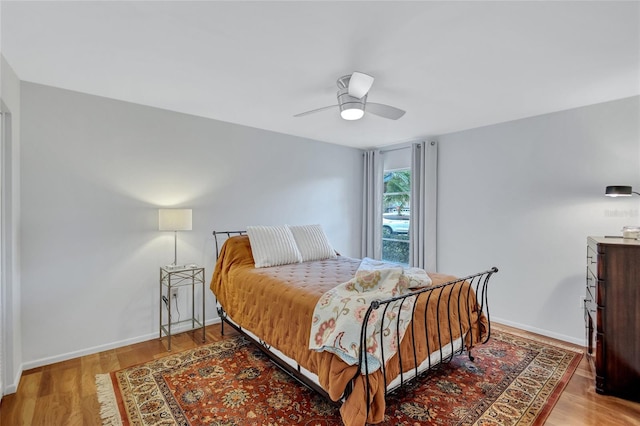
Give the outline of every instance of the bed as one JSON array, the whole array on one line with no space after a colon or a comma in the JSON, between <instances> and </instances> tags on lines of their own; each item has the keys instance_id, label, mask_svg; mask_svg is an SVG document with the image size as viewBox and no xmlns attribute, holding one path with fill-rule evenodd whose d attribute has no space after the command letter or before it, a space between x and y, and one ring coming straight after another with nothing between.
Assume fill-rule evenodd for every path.
<instances>
[{"instance_id":1,"label":"bed","mask_svg":"<svg viewBox=\"0 0 640 426\"><path fill-rule=\"evenodd\" d=\"M496 268L463 278L429 272L433 283L428 287L398 296L372 302L366 311L361 332L361 347L365 347L371 315L393 315L393 309L410 309L412 318L403 337L397 338L400 343L396 354L384 356L380 368L373 368L365 351L360 351L357 363L351 365L332 352L309 350L313 311L321 297L334 287L351 279L359 268L361 260L340 256L335 258L263 268L255 268L249 237L242 231L214 231L217 261L211 284L223 329L226 323L250 338L281 367L302 383L341 405L340 411L344 425L353 426L381 422L384 418L386 395L423 375L429 370L466 350L472 360L471 350L475 345L486 342L490 335L487 285ZM396 330L380 329L380 340L389 339Z\"/></svg>"}]
</instances>

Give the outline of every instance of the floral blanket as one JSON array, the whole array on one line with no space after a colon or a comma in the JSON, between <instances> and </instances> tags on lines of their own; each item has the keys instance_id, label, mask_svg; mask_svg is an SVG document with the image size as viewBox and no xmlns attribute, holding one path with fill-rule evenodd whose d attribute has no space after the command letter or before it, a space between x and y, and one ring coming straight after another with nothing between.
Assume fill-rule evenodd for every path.
<instances>
[{"instance_id":1,"label":"floral blanket","mask_svg":"<svg viewBox=\"0 0 640 426\"><path fill-rule=\"evenodd\" d=\"M333 352L349 365L357 364L360 350L360 333L367 310L373 301L386 299L408 293L413 289L430 286L432 281L424 270L416 268L408 268L371 259L366 257L361 263L354 278L330 290L321 297L314 310L309 345L310 350ZM415 297L413 296L390 303L387 309L372 310L368 320L365 352L368 364L368 373L372 373L381 367L383 352L387 361L397 352L399 345L412 318L412 308Z\"/></svg>"}]
</instances>

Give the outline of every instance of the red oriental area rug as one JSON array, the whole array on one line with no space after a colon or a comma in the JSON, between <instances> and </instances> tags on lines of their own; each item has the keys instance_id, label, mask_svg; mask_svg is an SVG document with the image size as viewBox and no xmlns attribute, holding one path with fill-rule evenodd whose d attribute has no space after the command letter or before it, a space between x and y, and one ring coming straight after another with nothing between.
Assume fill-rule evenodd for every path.
<instances>
[{"instance_id":1,"label":"red oriental area rug","mask_svg":"<svg viewBox=\"0 0 640 426\"><path fill-rule=\"evenodd\" d=\"M337 406L299 384L273 364L256 348L240 336L97 377L98 396L102 407L101 414L105 425L291 425L295 424L331 426L342 424ZM579 363L582 354L570 349L524 338L501 331L494 331L488 343L474 349L474 363L465 355L457 356L449 363L430 373L414 384L389 396L383 425L539 425L543 423Z\"/></svg>"}]
</instances>

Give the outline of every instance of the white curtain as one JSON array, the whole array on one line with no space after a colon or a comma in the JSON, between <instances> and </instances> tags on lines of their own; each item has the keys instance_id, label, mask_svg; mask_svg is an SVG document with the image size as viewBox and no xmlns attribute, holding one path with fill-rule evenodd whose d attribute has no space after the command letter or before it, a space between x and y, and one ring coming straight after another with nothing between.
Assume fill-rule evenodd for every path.
<instances>
[{"instance_id":1,"label":"white curtain","mask_svg":"<svg viewBox=\"0 0 640 426\"><path fill-rule=\"evenodd\" d=\"M368 257L376 259L381 259L382 251L382 206L383 162L380 150L369 150L364 153L363 203L362 240L361 257Z\"/></svg>"},{"instance_id":2,"label":"white curtain","mask_svg":"<svg viewBox=\"0 0 640 426\"><path fill-rule=\"evenodd\" d=\"M434 272L437 271L437 261L436 257L437 239L436 219L437 211L437 141L416 143L412 145L411 186L411 211L410 242L410 265Z\"/></svg>"}]
</instances>

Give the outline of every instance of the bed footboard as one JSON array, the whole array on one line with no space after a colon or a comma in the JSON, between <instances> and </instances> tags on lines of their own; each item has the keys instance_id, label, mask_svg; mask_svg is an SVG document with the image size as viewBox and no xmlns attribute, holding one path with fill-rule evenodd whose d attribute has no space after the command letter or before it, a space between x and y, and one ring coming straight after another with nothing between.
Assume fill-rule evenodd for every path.
<instances>
[{"instance_id":1,"label":"bed footboard","mask_svg":"<svg viewBox=\"0 0 640 426\"><path fill-rule=\"evenodd\" d=\"M471 361L474 359L471 353L471 347L476 344L486 343L490 336L490 317L488 301L488 284L491 276L499 270L495 266L489 270L434 286L414 291L400 296L372 302L365 314L360 335L360 348L366 348L367 337L376 332L380 339L395 339L399 341L400 331L398 326L394 332L384 332L382 321L377 330L369 324L369 318L375 310L382 310L381 316L385 317L390 310L400 310L407 304L413 314L407 337L411 346L409 351L399 350L394 358L382 352L381 370L384 380L385 396L415 380L426 372L443 363L449 362L454 356L462 353L466 350ZM358 361L359 369L353 380L363 373L366 386L366 394L370 395L370 368L368 358L361 349ZM392 383L387 383L387 370L392 367L394 362L400 374ZM425 307L417 314L417 306L424 303ZM417 355L424 352L429 355L422 359ZM435 313L435 318L427 318L429 312Z\"/></svg>"}]
</instances>

